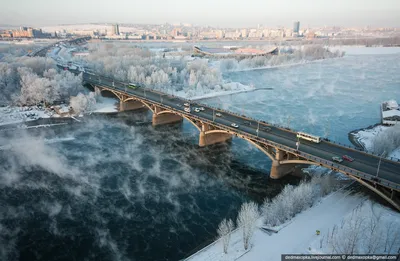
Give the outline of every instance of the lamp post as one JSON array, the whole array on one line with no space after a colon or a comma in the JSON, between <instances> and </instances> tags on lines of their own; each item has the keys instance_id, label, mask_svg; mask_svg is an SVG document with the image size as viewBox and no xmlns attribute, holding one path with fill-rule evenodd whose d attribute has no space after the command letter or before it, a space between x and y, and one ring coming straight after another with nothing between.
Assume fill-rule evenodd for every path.
<instances>
[{"instance_id":1,"label":"lamp post","mask_svg":"<svg viewBox=\"0 0 400 261\"><path fill-rule=\"evenodd\" d=\"M385 150L380 156L380 157L377 169L376 177L378 177L380 166L383 155L387 152Z\"/></svg>"},{"instance_id":2,"label":"lamp post","mask_svg":"<svg viewBox=\"0 0 400 261\"><path fill-rule=\"evenodd\" d=\"M257 134L257 138L259 135L259 127L260 123L258 120L257 124L258 123L256 132Z\"/></svg>"},{"instance_id":3,"label":"lamp post","mask_svg":"<svg viewBox=\"0 0 400 261\"><path fill-rule=\"evenodd\" d=\"M213 123L215 120L215 109L213 107Z\"/></svg>"}]
</instances>

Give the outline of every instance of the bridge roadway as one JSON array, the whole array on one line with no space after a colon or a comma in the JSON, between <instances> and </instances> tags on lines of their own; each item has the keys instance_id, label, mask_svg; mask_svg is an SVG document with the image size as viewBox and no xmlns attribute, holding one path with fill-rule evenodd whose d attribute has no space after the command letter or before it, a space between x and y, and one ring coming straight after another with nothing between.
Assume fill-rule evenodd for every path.
<instances>
[{"instance_id":1,"label":"bridge roadway","mask_svg":"<svg viewBox=\"0 0 400 261\"><path fill-rule=\"evenodd\" d=\"M350 168L372 176L372 180L379 183L385 187L400 191L400 162L396 162L385 159L382 159L379 171L379 176L375 178L380 157L360 151L323 140L319 143L315 143L304 140L300 140L300 144L299 151L316 156L330 162L333 166L337 165ZM241 116L194 102L189 102L192 108L191 113L185 113L183 104L189 101L182 98L160 93L149 89L140 87L136 89L129 88L127 83L121 82L105 77L84 73L84 81L119 91L125 93L129 96L136 96L142 99L159 103L181 113L188 114L192 114L199 117L222 125L235 131L236 129L231 127L231 123L235 123L239 125L238 130L257 136L258 121ZM297 138L295 132L261 122L258 137L295 149ZM348 155L355 159L353 162L344 161L341 163L332 162L332 156L342 157L344 155ZM193 107L204 107L205 111L194 112ZM222 113L222 117L213 117L216 112ZM270 127L270 131L265 131L261 128L266 126ZM92 78L89 81L88 77Z\"/></svg>"}]
</instances>

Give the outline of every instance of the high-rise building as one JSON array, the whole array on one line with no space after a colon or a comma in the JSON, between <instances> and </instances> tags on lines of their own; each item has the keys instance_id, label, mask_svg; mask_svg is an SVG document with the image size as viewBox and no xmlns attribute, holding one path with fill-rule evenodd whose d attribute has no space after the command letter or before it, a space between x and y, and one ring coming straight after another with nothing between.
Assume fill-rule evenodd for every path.
<instances>
[{"instance_id":1,"label":"high-rise building","mask_svg":"<svg viewBox=\"0 0 400 261\"><path fill-rule=\"evenodd\" d=\"M299 21L295 21L293 27L293 33L299 33L300 26L300 22Z\"/></svg>"},{"instance_id":2,"label":"high-rise building","mask_svg":"<svg viewBox=\"0 0 400 261\"><path fill-rule=\"evenodd\" d=\"M119 35L120 34L119 29L119 25L117 24L113 25L112 26L112 31L111 29L112 35Z\"/></svg>"}]
</instances>

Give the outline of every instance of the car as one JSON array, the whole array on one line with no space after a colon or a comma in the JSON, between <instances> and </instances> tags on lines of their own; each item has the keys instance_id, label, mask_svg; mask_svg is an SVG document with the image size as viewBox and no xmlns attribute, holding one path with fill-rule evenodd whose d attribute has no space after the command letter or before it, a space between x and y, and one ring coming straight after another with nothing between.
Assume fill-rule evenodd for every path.
<instances>
[{"instance_id":1,"label":"car","mask_svg":"<svg viewBox=\"0 0 400 261\"><path fill-rule=\"evenodd\" d=\"M222 117L222 114L217 112L215 115L218 117Z\"/></svg>"},{"instance_id":2,"label":"car","mask_svg":"<svg viewBox=\"0 0 400 261\"><path fill-rule=\"evenodd\" d=\"M332 157L332 160L339 163L344 162L342 161L344 160L339 157L336 156Z\"/></svg>"},{"instance_id":3,"label":"car","mask_svg":"<svg viewBox=\"0 0 400 261\"><path fill-rule=\"evenodd\" d=\"M182 105L181 104L177 104L176 103L177 107L182 107Z\"/></svg>"},{"instance_id":4,"label":"car","mask_svg":"<svg viewBox=\"0 0 400 261\"><path fill-rule=\"evenodd\" d=\"M196 112L200 112L200 109L199 108L195 108L194 111Z\"/></svg>"},{"instance_id":5,"label":"car","mask_svg":"<svg viewBox=\"0 0 400 261\"><path fill-rule=\"evenodd\" d=\"M231 126L235 128L238 128L240 126L235 123L232 123Z\"/></svg>"},{"instance_id":6,"label":"car","mask_svg":"<svg viewBox=\"0 0 400 261\"><path fill-rule=\"evenodd\" d=\"M272 130L271 129L270 127L260 127L261 130L264 131L268 132Z\"/></svg>"},{"instance_id":7,"label":"car","mask_svg":"<svg viewBox=\"0 0 400 261\"><path fill-rule=\"evenodd\" d=\"M184 103L184 106L190 106L190 104L188 103Z\"/></svg>"},{"instance_id":8,"label":"car","mask_svg":"<svg viewBox=\"0 0 400 261\"><path fill-rule=\"evenodd\" d=\"M246 125L251 125L251 122L249 121L244 121L243 124Z\"/></svg>"},{"instance_id":9,"label":"car","mask_svg":"<svg viewBox=\"0 0 400 261\"><path fill-rule=\"evenodd\" d=\"M190 113L191 112L190 108L186 107L185 106L184 111Z\"/></svg>"},{"instance_id":10,"label":"car","mask_svg":"<svg viewBox=\"0 0 400 261\"><path fill-rule=\"evenodd\" d=\"M343 159L350 162L353 162L355 160L353 158L347 155L343 155L342 158Z\"/></svg>"},{"instance_id":11,"label":"car","mask_svg":"<svg viewBox=\"0 0 400 261\"><path fill-rule=\"evenodd\" d=\"M200 107L199 110L204 111L206 109L204 107Z\"/></svg>"}]
</instances>

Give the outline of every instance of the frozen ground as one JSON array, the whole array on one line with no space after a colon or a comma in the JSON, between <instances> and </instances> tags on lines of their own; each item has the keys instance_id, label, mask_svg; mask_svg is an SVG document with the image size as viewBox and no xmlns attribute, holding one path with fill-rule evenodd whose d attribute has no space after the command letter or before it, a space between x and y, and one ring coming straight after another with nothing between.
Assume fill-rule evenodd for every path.
<instances>
[{"instance_id":1,"label":"frozen ground","mask_svg":"<svg viewBox=\"0 0 400 261\"><path fill-rule=\"evenodd\" d=\"M38 106L12 107L8 106L6 107L0 107L0 125L14 124L29 121L33 121L41 118L62 117L55 112ZM118 108L117 106L118 100L111 98L100 96L96 98L96 103L92 112L101 113L118 112ZM58 107L60 113L67 113L69 109L69 105L62 105ZM66 115L63 117L70 117L70 115Z\"/></svg>"},{"instance_id":2,"label":"frozen ground","mask_svg":"<svg viewBox=\"0 0 400 261\"><path fill-rule=\"evenodd\" d=\"M373 144L372 144L374 137L375 137L380 134L385 130L391 127L380 125L378 125L370 129L367 129L358 131L354 134L354 138L363 146L366 151L372 151L373 149Z\"/></svg>"},{"instance_id":3,"label":"frozen ground","mask_svg":"<svg viewBox=\"0 0 400 261\"><path fill-rule=\"evenodd\" d=\"M319 229L323 233L329 230L336 224L340 224L342 218L350 213L355 208L363 202L366 198L356 195L352 195L347 191L339 191L323 198L319 204L299 214L289 222L277 233L269 234L260 229L256 229L252 241L252 245L250 251L239 257L239 255L244 253L241 230L240 229L232 233L230 244L228 251L228 255L224 255L222 251L222 243L218 241L185 260L192 261L206 261L210 260L217 261L237 260L244 261L254 261L258 260L271 261L280 260L282 253L288 253L305 254L310 253L309 247L312 247L315 241L319 239L315 232Z\"/></svg>"},{"instance_id":4,"label":"frozen ground","mask_svg":"<svg viewBox=\"0 0 400 261\"><path fill-rule=\"evenodd\" d=\"M366 151L373 151L373 139L377 136L381 134L386 130L390 128L392 128L388 126L378 125L370 129L367 129L358 131L354 134L354 138L363 146ZM400 147L395 150L391 152L388 156L389 157L400 159Z\"/></svg>"},{"instance_id":5,"label":"frozen ground","mask_svg":"<svg viewBox=\"0 0 400 261\"><path fill-rule=\"evenodd\" d=\"M44 108L36 106L26 107L12 107L6 106L8 107L0 107L0 125L19 123L27 121L31 121L36 120L40 118L48 118L52 115L51 114L50 112L45 110Z\"/></svg>"}]
</instances>

